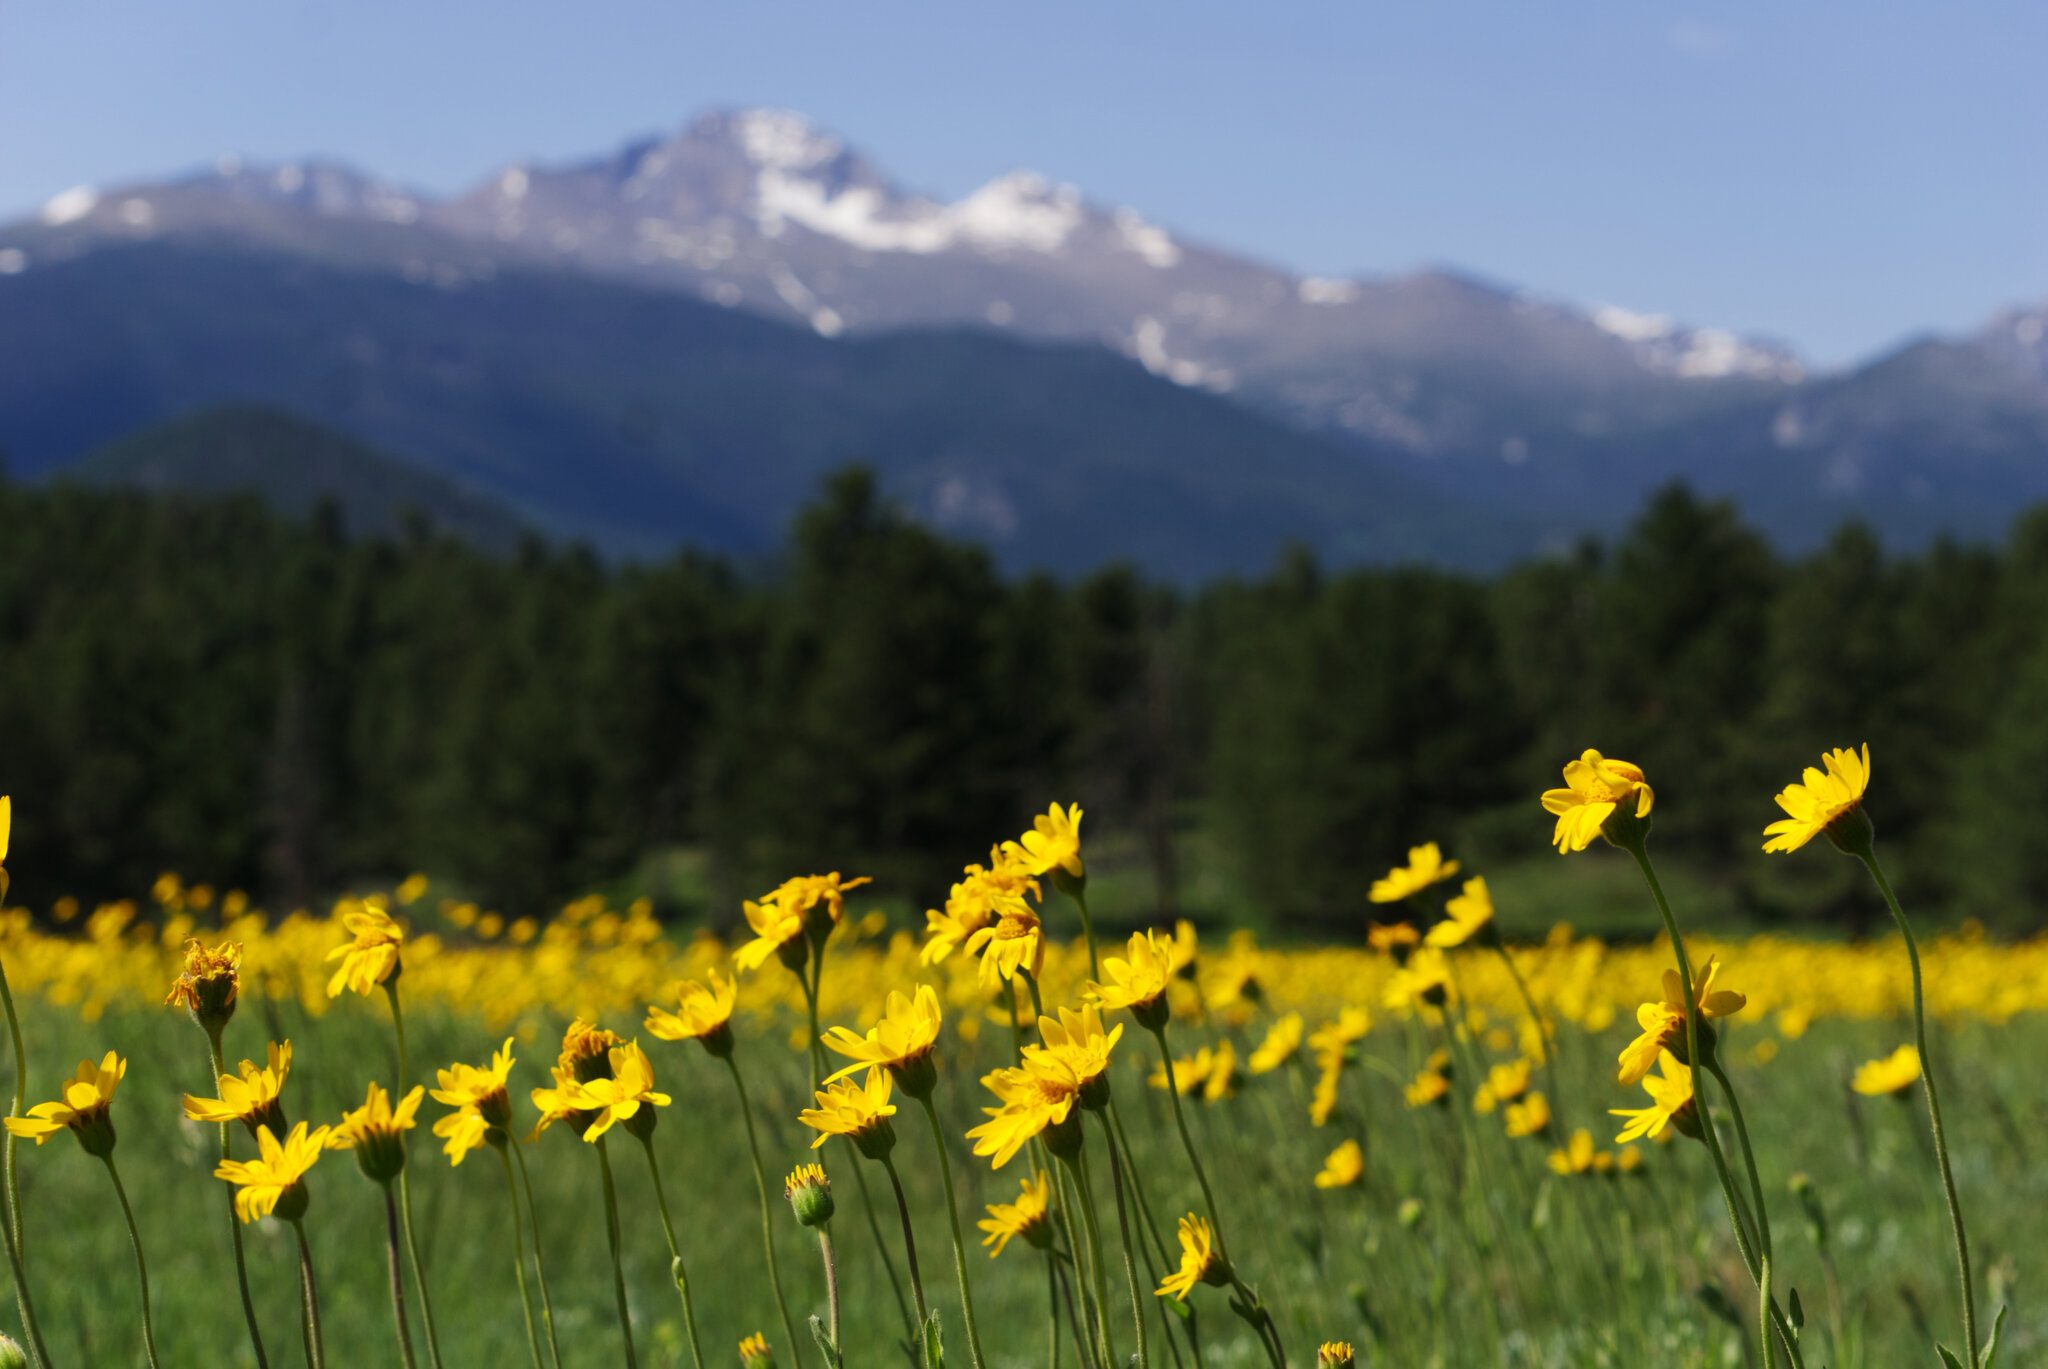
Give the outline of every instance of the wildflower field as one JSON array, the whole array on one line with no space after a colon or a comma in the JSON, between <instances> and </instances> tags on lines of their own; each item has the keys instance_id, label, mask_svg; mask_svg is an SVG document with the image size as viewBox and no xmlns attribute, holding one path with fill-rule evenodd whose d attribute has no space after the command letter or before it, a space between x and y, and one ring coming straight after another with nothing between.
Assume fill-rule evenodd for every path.
<instances>
[{"instance_id":1,"label":"wildflower field","mask_svg":"<svg viewBox=\"0 0 2048 1369\"><path fill-rule=\"evenodd\" d=\"M4 1205L14 1335L27 1362L72 1364L995 1365L1865 1366L2039 1364L2048 1336L2019 1274L2040 1253L2048 942L1993 942L1972 929L1919 942L1886 880L1866 803L1869 752L1835 751L1759 810L1758 859L1860 860L1893 933L1863 942L1695 937L1659 882L1648 835L1661 810L1642 770L1588 750L1528 812L1532 845L1550 835L1563 858L1633 866L1639 937L1506 939L1485 874L1424 843L1357 895L1355 936L1312 949L1175 926L1097 934L1143 920L1137 910L1091 908L1081 809L1057 805L963 870L945 902L907 926L855 872L798 876L744 905L747 938L671 937L645 905L583 899L542 921L439 898L423 878L280 917L168 875L135 903L6 910L0 944L14 1057Z\"/></svg>"}]
</instances>

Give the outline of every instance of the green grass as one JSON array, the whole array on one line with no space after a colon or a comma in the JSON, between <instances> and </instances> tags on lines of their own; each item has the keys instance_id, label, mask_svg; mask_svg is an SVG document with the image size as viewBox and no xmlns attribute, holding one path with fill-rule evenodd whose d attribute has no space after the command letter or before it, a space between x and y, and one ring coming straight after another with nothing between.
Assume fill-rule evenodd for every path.
<instances>
[{"instance_id":1,"label":"green grass","mask_svg":"<svg viewBox=\"0 0 2048 1369\"><path fill-rule=\"evenodd\" d=\"M1386 1025L1365 1040L1338 1117L1320 1131L1305 1121L1309 1079L1292 1071L1250 1080L1233 1100L1191 1108L1237 1263L1277 1310L1292 1364L1310 1363L1317 1339L1348 1338L1376 1365L1743 1365L1754 1308L1701 1146L1656 1147L1640 1179L1565 1183L1547 1174L1540 1145L1502 1139L1497 1119L1406 1110L1391 1076L1408 1072L1409 1039ZM1847 1069L1902 1037L1900 1024L1821 1024L1758 1067L1740 1030L1725 1048L1752 1121L1772 1205L1782 1288L1796 1286L1807 1310L1808 1365L1852 1369L1933 1363L1931 1340L1958 1341L1952 1259L1917 1106L1849 1099ZM67 1011L26 1003L32 1100L48 1096L73 1061L113 1045L132 1060L115 1112L121 1162L151 1257L164 1365L251 1363L236 1302L213 1134L179 1119L178 1094L207 1082L201 1034L171 1010L83 1023ZM734 1364L738 1338L761 1329L793 1365L764 1280L754 1188L728 1079L697 1047L651 1042L662 1085L676 1096L656 1132L711 1364ZM2035 1068L2048 1028L2026 1019L2006 1029L1966 1027L1938 1043L1954 1149L1989 1319L2021 1270L2048 1255L2039 1213L2048 1194L2041 1139L2047 1106ZM19 1154L31 1283L53 1355L64 1365L140 1362L133 1264L103 1170L66 1137ZM486 1151L451 1171L423 1127L413 1150L414 1198L446 1365L525 1364L503 1172ZM529 1148L565 1364L621 1364L593 1154L559 1128ZM332 1365L395 1364L378 1193L341 1152L314 1171L309 1217ZM298 1054L287 1096L291 1117L330 1120L394 1067L382 1004L349 1000L317 1021L251 1002L230 1030L230 1053L259 1054L266 1030L291 1034ZM809 1071L777 1032L742 1038L771 1173L777 1241L797 1321L824 1307L816 1247L781 1204L780 1175L809 1152L794 1116ZM636 1334L645 1364L688 1363L644 1163L628 1141L616 1147ZM831 1148L850 1364L901 1364L893 1299L878 1263L849 1154ZM1043 1259L1018 1242L998 1261L969 1250L984 1344L997 1365L1046 1364ZM1136 1077L1150 1040L1127 1031L1115 1084L1155 1216L1165 1225L1197 1201L1162 1095ZM998 1031L970 1048L949 1036L940 1092L969 1231L984 1201L1013 1198L1026 1158L993 1175L957 1140L984 1099L974 1076L1008 1052ZM944 1314L952 1362L966 1364L937 1174L922 1121L909 1106L896 1120L930 1302ZM251 1263L274 1364L300 1363L293 1260L285 1229L270 1221L249 1229ZM1603 1109L1629 1101L1607 1078L1618 1035L1566 1038L1563 1120L1611 1136ZM418 1065L486 1055L493 1038L468 1020L421 1011L411 1023ZM1218 1289L1197 1290L1207 1365L1258 1363ZM1786 1183L1795 1171L1811 1174L1831 1223L1838 1302ZM1348 1136L1367 1144L1368 1182L1351 1190L1317 1191L1309 1182L1326 1151ZM2048 1334L2038 1310L2020 1307L2006 1326L2004 1366L2039 1363ZM515 1101L542 1078L554 1022L521 1047ZM1129 1351L1128 1309L1112 1252L1112 1329ZM1103 1154L1094 1159L1107 1243L1117 1248ZM1184 1023L1173 1030L1183 1052L1214 1033ZM1174 1364L1150 1308L1154 1365ZM876 1212L900 1267L892 1212ZM870 1163L868 1188L881 1201L887 1184Z\"/></svg>"}]
</instances>

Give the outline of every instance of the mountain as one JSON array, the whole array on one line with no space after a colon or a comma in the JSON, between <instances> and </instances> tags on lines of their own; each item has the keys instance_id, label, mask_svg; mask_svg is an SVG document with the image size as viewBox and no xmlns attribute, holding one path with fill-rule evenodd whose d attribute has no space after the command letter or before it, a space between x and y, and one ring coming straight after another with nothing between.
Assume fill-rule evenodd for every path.
<instances>
[{"instance_id":1,"label":"mountain","mask_svg":"<svg viewBox=\"0 0 2048 1369\"><path fill-rule=\"evenodd\" d=\"M92 451L62 469L63 480L98 486L203 494L252 493L286 514L305 515L323 503L332 503L349 533L392 536L417 517L486 549L509 552L527 533L527 525L496 501L375 450L340 433L273 409L231 404L158 423Z\"/></svg>"},{"instance_id":2,"label":"mountain","mask_svg":"<svg viewBox=\"0 0 2048 1369\"><path fill-rule=\"evenodd\" d=\"M1042 547L1021 510L1055 508L1055 473L1104 444L1077 433L1083 420L1119 427L1153 448L1147 474L1175 487L1271 490L1309 470L1330 481L1331 509L1302 512L1304 537L1338 555L1499 556L1613 524L1669 479L1735 495L1785 545L1808 545L1843 516L1863 516L1896 540L1999 533L2016 504L2048 496L2042 316L2019 310L1971 337L1923 340L1848 373L1815 374L1786 347L1616 307L1581 307L1444 269L1359 279L1305 277L1211 246L1037 173L1011 172L954 201L917 194L837 136L786 110L706 112L679 129L572 165L510 164L454 197L430 197L332 163L222 164L168 181L64 192L30 219L0 228L0 333L24 327L6 308L11 293L54 273L112 329L68 355L90 375L128 365L130 409L88 398L79 375L30 359L49 389L0 427L17 459L58 465L112 435L115 417L144 423L204 400L277 402L503 498L546 525L637 550L683 538L758 542L788 508L786 491L833 458L871 457L934 519L993 536L1009 559ZM147 326L196 341L201 325L170 314L221 308L240 317L210 369L185 356L165 363L194 396L150 388L153 337L86 279L168 261L182 252L230 290L313 289L315 311L285 316L259 299L198 294L152 279ZM893 349L946 361L960 386L988 386L1041 441L1081 439L1054 458L889 358ZM1118 382L1116 417L1088 349L1108 351L1200 404L1182 410L1157 387ZM1172 459L1139 415L1213 414ZM628 355L568 324L626 328L669 351ZM1086 557L1130 545L1141 502ZM851 378L873 366L896 391L856 393ZM300 373L283 389L257 383L282 368ZM692 386L716 374L725 406ZM1053 387L1083 384L1085 413ZM961 374L979 364L1012 369L1006 378ZM1179 565L1200 560L1167 528ZM1023 393L1064 418L1016 405ZM404 342L381 334L402 313ZM740 400L774 413L733 415Z\"/></svg>"},{"instance_id":3,"label":"mountain","mask_svg":"<svg viewBox=\"0 0 2048 1369\"><path fill-rule=\"evenodd\" d=\"M917 331L841 340L681 296L559 272L509 268L457 283L241 245L158 240L104 247L0 279L0 436L18 473L47 477L122 434L195 410L253 402L332 427L469 490L484 491L539 527L623 553L664 553L682 542L742 555L768 552L827 471L856 460L875 467L887 489L933 526L982 539L1012 568L1082 569L1125 558L1177 579L1261 569L1292 540L1344 561L1402 559L1500 560L1531 544L1533 529L1502 533L1414 479L1404 458L1349 449L1159 378L1105 351L961 331Z\"/></svg>"}]
</instances>

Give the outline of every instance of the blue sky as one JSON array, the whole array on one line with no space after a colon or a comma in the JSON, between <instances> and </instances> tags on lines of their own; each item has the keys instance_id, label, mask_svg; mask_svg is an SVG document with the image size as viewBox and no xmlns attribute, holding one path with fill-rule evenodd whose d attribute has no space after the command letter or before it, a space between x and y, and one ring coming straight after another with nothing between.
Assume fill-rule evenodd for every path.
<instances>
[{"instance_id":1,"label":"blue sky","mask_svg":"<svg viewBox=\"0 0 2048 1369\"><path fill-rule=\"evenodd\" d=\"M1826 364L1866 355L1918 330L1969 328L2003 305L2048 297L2048 117L2038 63L2048 44L2048 5L1990 1L1954 6L1805 1L1689 8L1654 2L1226 5L1182 3L720 4L434 0L10 0L0 11L0 217L26 213L63 188L190 167L231 151L266 159L332 154L428 190L454 189L515 158L572 159L678 123L707 104L780 104L802 109L849 138L913 188L951 197L1018 165L1039 169L1194 236L1314 273L1376 273L1446 263L1571 300L1610 303L1786 338Z\"/></svg>"}]
</instances>

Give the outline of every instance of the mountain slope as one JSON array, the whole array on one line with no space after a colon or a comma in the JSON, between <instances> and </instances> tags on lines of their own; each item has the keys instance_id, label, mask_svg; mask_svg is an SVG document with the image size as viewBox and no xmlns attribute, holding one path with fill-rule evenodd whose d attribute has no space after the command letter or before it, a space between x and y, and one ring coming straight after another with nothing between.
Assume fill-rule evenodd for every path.
<instances>
[{"instance_id":1,"label":"mountain slope","mask_svg":"<svg viewBox=\"0 0 2048 1369\"><path fill-rule=\"evenodd\" d=\"M395 535L411 517L424 516L431 525L491 550L510 551L525 533L525 524L496 502L388 456L342 434L273 409L232 404L168 420L94 450L61 470L62 480L100 486L207 494L249 493L286 513L302 515L331 500L348 532L361 535Z\"/></svg>"},{"instance_id":2,"label":"mountain slope","mask_svg":"<svg viewBox=\"0 0 2048 1369\"><path fill-rule=\"evenodd\" d=\"M676 296L555 273L500 270L484 280L436 284L274 253L156 242L101 250L0 280L0 436L21 471L48 474L100 444L179 412L232 402L270 405L332 427L504 502L542 527L624 552L664 552L683 542L742 554L767 550L825 471L856 460L876 467L888 489L933 525L984 538L1009 566L1074 570L1124 558L1179 578L1261 568L1291 539L1341 559L1500 560L1529 545L1530 534L1502 535L1402 473L1402 462L1295 433L1217 398L1167 383L1100 349L1026 344L986 334L924 332L839 341Z\"/></svg>"}]
</instances>

